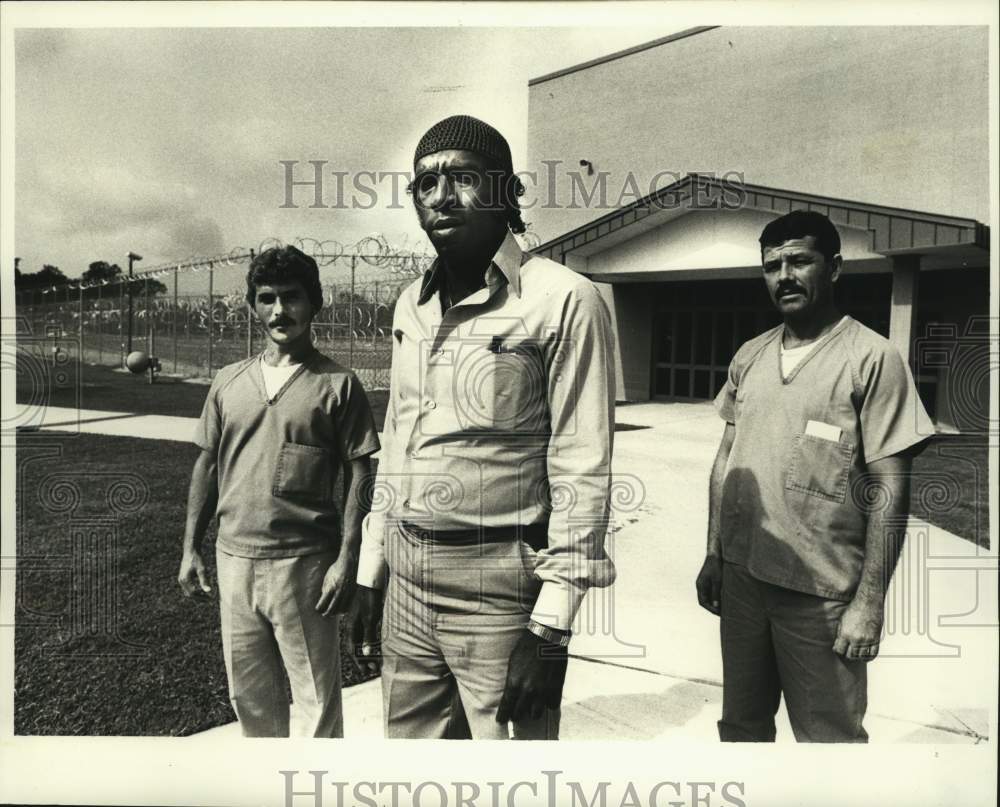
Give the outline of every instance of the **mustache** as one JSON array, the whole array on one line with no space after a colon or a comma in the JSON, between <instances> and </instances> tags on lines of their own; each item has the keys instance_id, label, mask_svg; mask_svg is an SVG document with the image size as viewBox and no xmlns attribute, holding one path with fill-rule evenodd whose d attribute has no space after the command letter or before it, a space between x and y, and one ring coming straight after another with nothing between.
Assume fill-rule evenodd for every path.
<instances>
[{"instance_id":1,"label":"mustache","mask_svg":"<svg viewBox=\"0 0 1000 807\"><path fill-rule=\"evenodd\" d=\"M275 327L295 325L295 321L289 318L278 318L268 323L268 327Z\"/></svg>"},{"instance_id":2,"label":"mustache","mask_svg":"<svg viewBox=\"0 0 1000 807\"><path fill-rule=\"evenodd\" d=\"M776 289L775 296L780 296L787 293L792 292L803 294L806 292L799 285L792 283L785 283L779 285Z\"/></svg>"}]
</instances>

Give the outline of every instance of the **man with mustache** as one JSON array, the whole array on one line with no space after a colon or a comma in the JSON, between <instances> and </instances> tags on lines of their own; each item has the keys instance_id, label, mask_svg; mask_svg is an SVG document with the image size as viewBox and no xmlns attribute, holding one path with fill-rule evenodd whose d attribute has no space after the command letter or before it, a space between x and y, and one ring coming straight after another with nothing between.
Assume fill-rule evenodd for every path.
<instances>
[{"instance_id":1,"label":"man with mustache","mask_svg":"<svg viewBox=\"0 0 1000 807\"><path fill-rule=\"evenodd\" d=\"M614 408L610 313L589 280L558 264L523 252L513 234L525 232L517 199L524 190L513 171L509 145L497 130L476 118L455 115L432 126L415 148L412 193L419 221L438 254L432 267L400 296L394 314L391 392L375 494L377 504L366 524L359 575L364 643L374 646L386 569L389 573L382 637L385 729L388 737L422 738L556 739L571 626L587 588L611 584L615 570L605 550Z\"/></svg>"},{"instance_id":2,"label":"man with mustache","mask_svg":"<svg viewBox=\"0 0 1000 807\"><path fill-rule=\"evenodd\" d=\"M354 373L315 350L310 325L324 302L316 261L292 246L270 248L253 259L247 277L246 299L270 339L263 354L223 367L213 379L194 440L201 449L192 474L182 560L178 580L186 596L210 596L211 590L201 552L202 538L214 514L219 517L216 556L224 654L230 698L245 737L289 736L289 706L285 681L286 672L299 720L297 735L319 737L343 737L339 648L339 615L349 607L355 587L362 522L370 507L370 455L379 449L378 436L366 395ZM337 475L343 473L344 495L343 531L334 498Z\"/></svg>"},{"instance_id":3,"label":"man with mustache","mask_svg":"<svg viewBox=\"0 0 1000 807\"><path fill-rule=\"evenodd\" d=\"M887 340L838 310L833 293L842 265L839 233L827 217L817 212L794 211L767 224L760 237L764 281L784 323L743 344L731 362L727 382L714 403L727 424L711 474L708 551L696 585L700 605L722 618L723 704L718 730L722 741L774 741L776 711L782 693L797 742L867 742L862 723L867 705L866 666L878 653L883 623L885 592L898 558L908 511L908 477L913 449L934 431L904 360Z\"/></svg>"}]
</instances>

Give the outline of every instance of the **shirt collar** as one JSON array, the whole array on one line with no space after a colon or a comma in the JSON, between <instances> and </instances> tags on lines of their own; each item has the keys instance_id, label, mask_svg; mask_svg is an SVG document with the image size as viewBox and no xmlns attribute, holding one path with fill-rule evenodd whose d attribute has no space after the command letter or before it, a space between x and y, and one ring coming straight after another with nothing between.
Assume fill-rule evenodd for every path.
<instances>
[{"instance_id":1,"label":"shirt collar","mask_svg":"<svg viewBox=\"0 0 1000 807\"><path fill-rule=\"evenodd\" d=\"M486 282L491 294L502 278L506 280L515 296L520 297L520 269L530 255L522 250L513 234L509 230L494 256L486 274ZM427 302L440 286L440 260L438 257L424 274L418 300L421 305Z\"/></svg>"}]
</instances>

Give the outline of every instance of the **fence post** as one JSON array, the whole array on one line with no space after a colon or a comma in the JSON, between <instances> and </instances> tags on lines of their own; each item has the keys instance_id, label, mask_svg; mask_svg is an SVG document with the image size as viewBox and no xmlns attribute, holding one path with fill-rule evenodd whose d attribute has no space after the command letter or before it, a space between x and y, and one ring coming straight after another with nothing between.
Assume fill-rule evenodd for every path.
<instances>
[{"instance_id":1,"label":"fence post","mask_svg":"<svg viewBox=\"0 0 1000 807\"><path fill-rule=\"evenodd\" d=\"M377 279L374 283L374 289L372 309L373 334L372 347L375 353L377 349L378 321L378 310L379 300L378 293L379 289L378 282Z\"/></svg>"},{"instance_id":2,"label":"fence post","mask_svg":"<svg viewBox=\"0 0 1000 807\"><path fill-rule=\"evenodd\" d=\"M253 355L253 345L254 311L248 302L246 306L247 326L246 351L246 356L249 360Z\"/></svg>"},{"instance_id":3,"label":"fence post","mask_svg":"<svg viewBox=\"0 0 1000 807\"><path fill-rule=\"evenodd\" d=\"M144 298L143 302L145 315L145 340L147 343L147 350L148 348L149 336L152 320L149 301L149 289L148 276L144 278L144 290L143 294Z\"/></svg>"},{"instance_id":4,"label":"fence post","mask_svg":"<svg viewBox=\"0 0 1000 807\"><path fill-rule=\"evenodd\" d=\"M125 285L123 281L119 281L119 312L118 325L120 348L120 367L124 369L126 357L124 335L124 307Z\"/></svg>"},{"instance_id":5,"label":"fence post","mask_svg":"<svg viewBox=\"0 0 1000 807\"><path fill-rule=\"evenodd\" d=\"M332 350L336 350L337 344L337 285L335 282L330 288L330 323L330 340L333 344Z\"/></svg>"},{"instance_id":6,"label":"fence post","mask_svg":"<svg viewBox=\"0 0 1000 807\"><path fill-rule=\"evenodd\" d=\"M131 353L133 340L133 313L134 291L131 272L130 273L128 283L128 340L127 351Z\"/></svg>"},{"instance_id":7,"label":"fence post","mask_svg":"<svg viewBox=\"0 0 1000 807\"><path fill-rule=\"evenodd\" d=\"M214 291L214 267L210 262L209 267L208 317L208 374L211 378L213 367L213 343L214 321L214 305L213 301Z\"/></svg>"},{"instance_id":8,"label":"fence post","mask_svg":"<svg viewBox=\"0 0 1000 807\"><path fill-rule=\"evenodd\" d=\"M96 315L97 331L98 355L98 364L102 363L103 328L102 305L102 293L103 283L99 281L97 285Z\"/></svg>"},{"instance_id":9,"label":"fence post","mask_svg":"<svg viewBox=\"0 0 1000 807\"><path fill-rule=\"evenodd\" d=\"M355 300L355 281L357 256L351 256L351 274L350 295L349 324L350 335L349 340L349 356L348 367L354 371L353 353L354 355L354 322Z\"/></svg>"},{"instance_id":10,"label":"fence post","mask_svg":"<svg viewBox=\"0 0 1000 807\"><path fill-rule=\"evenodd\" d=\"M253 336L255 309L247 302L247 358L253 357ZM253 248L250 248L249 253L251 263L255 256Z\"/></svg>"},{"instance_id":11,"label":"fence post","mask_svg":"<svg viewBox=\"0 0 1000 807\"><path fill-rule=\"evenodd\" d=\"M79 322L78 332L79 342L79 351L80 353L79 360L83 362L84 352L84 287L82 281L79 285L78 312Z\"/></svg>"},{"instance_id":12,"label":"fence post","mask_svg":"<svg viewBox=\"0 0 1000 807\"><path fill-rule=\"evenodd\" d=\"M173 272L173 313L171 318L172 324L173 360L173 372L176 374L178 370L178 340L177 327L178 305L178 277L179 269L175 268Z\"/></svg>"}]
</instances>

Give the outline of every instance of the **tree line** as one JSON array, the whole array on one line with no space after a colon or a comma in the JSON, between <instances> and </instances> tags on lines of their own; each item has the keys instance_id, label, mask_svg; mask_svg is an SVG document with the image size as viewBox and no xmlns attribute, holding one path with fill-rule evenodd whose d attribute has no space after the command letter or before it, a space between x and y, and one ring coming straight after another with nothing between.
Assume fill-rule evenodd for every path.
<instances>
[{"instance_id":1,"label":"tree line","mask_svg":"<svg viewBox=\"0 0 1000 807\"><path fill-rule=\"evenodd\" d=\"M68 278L57 266L45 264L36 272L21 272L19 268L15 270L15 288L17 292L28 292L57 287L64 287L71 283L82 282L85 287L83 291L84 298L97 297L100 293L107 297L109 293L100 291L97 286L124 283L126 294L130 287L133 294L145 294L147 290L150 296L167 292L167 286L155 278L135 278L129 282L120 266L103 261L95 261L90 264L78 280ZM119 290L115 288L111 293L118 294Z\"/></svg>"}]
</instances>

